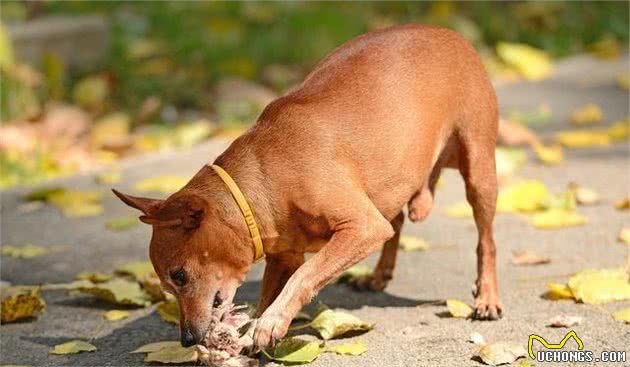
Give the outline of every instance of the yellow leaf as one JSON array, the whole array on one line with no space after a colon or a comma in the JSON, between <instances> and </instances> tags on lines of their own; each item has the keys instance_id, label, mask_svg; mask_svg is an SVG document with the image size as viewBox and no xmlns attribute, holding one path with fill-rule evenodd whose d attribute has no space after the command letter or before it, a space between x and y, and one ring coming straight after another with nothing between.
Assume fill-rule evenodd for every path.
<instances>
[{"instance_id":1,"label":"yellow leaf","mask_svg":"<svg viewBox=\"0 0 630 367\"><path fill-rule=\"evenodd\" d=\"M574 130L572 131L563 131L556 134L556 141L563 146L570 148L580 148L597 147L608 146L610 143L610 137L607 132L579 130Z\"/></svg>"},{"instance_id":2,"label":"yellow leaf","mask_svg":"<svg viewBox=\"0 0 630 367\"><path fill-rule=\"evenodd\" d=\"M546 52L524 44L499 42L496 48L497 55L501 58L502 61L516 69L522 76L529 80L536 81L542 80L550 76L553 70L553 66L550 58Z\"/></svg>"},{"instance_id":3,"label":"yellow leaf","mask_svg":"<svg viewBox=\"0 0 630 367\"><path fill-rule=\"evenodd\" d=\"M133 277L139 281L145 278L152 277L157 277L153 266L150 261L142 261L140 262L132 262L124 264L120 266L115 269L115 273L123 275L129 275Z\"/></svg>"},{"instance_id":4,"label":"yellow leaf","mask_svg":"<svg viewBox=\"0 0 630 367\"><path fill-rule=\"evenodd\" d=\"M156 309L161 318L168 323L177 324L179 323L180 312L177 301L165 301L158 304Z\"/></svg>"},{"instance_id":5,"label":"yellow leaf","mask_svg":"<svg viewBox=\"0 0 630 367\"><path fill-rule=\"evenodd\" d=\"M555 300L574 299L573 294L570 288L566 284L552 283L548 283L547 286L547 293L543 294L543 298L551 300Z\"/></svg>"},{"instance_id":6,"label":"yellow leaf","mask_svg":"<svg viewBox=\"0 0 630 367\"><path fill-rule=\"evenodd\" d=\"M76 279L81 280L86 280L95 283L101 283L106 282L112 279L112 275L104 273L96 272L81 272L76 275Z\"/></svg>"},{"instance_id":7,"label":"yellow leaf","mask_svg":"<svg viewBox=\"0 0 630 367\"><path fill-rule=\"evenodd\" d=\"M348 343L340 345L329 347L326 350L326 352L333 352L340 355L350 355L357 356L362 354L366 352L367 348L364 343L360 340L352 343Z\"/></svg>"},{"instance_id":8,"label":"yellow leaf","mask_svg":"<svg viewBox=\"0 0 630 367\"><path fill-rule=\"evenodd\" d=\"M129 311L121 310L111 310L104 313L103 316L106 320L111 321L115 321L127 318L131 315Z\"/></svg>"},{"instance_id":9,"label":"yellow leaf","mask_svg":"<svg viewBox=\"0 0 630 367\"><path fill-rule=\"evenodd\" d=\"M126 113L112 113L95 122L90 133L90 143L93 148L112 147L119 147L131 143L129 136L131 123L130 118Z\"/></svg>"},{"instance_id":10,"label":"yellow leaf","mask_svg":"<svg viewBox=\"0 0 630 367\"><path fill-rule=\"evenodd\" d=\"M103 208L101 204L102 196L102 192L90 191L64 191L50 195L48 201L59 208L66 217L83 217L100 215L103 211Z\"/></svg>"},{"instance_id":11,"label":"yellow leaf","mask_svg":"<svg viewBox=\"0 0 630 367\"><path fill-rule=\"evenodd\" d=\"M404 251L421 251L429 249L429 244L421 238L413 236L405 235L400 236L399 247Z\"/></svg>"},{"instance_id":12,"label":"yellow leaf","mask_svg":"<svg viewBox=\"0 0 630 367\"><path fill-rule=\"evenodd\" d=\"M618 321L623 321L628 324L630 324L630 308L626 308L613 312L612 314L613 318Z\"/></svg>"},{"instance_id":13,"label":"yellow leaf","mask_svg":"<svg viewBox=\"0 0 630 367\"><path fill-rule=\"evenodd\" d=\"M270 351L270 355L266 353L271 359L288 364L302 364L309 363L316 359L321 353L323 349L322 344L318 341L308 341L297 338L290 337L284 339Z\"/></svg>"},{"instance_id":14,"label":"yellow leaf","mask_svg":"<svg viewBox=\"0 0 630 367\"><path fill-rule=\"evenodd\" d=\"M513 252L512 261L513 265L535 265L546 264L551 261L549 257L543 256L538 255L529 251L520 251L518 252Z\"/></svg>"},{"instance_id":15,"label":"yellow leaf","mask_svg":"<svg viewBox=\"0 0 630 367\"><path fill-rule=\"evenodd\" d=\"M542 212L534 214L531 220L533 226L542 229L552 229L575 226L579 226L583 225L587 222L587 218L577 213L576 213L562 209L557 209L553 208Z\"/></svg>"},{"instance_id":16,"label":"yellow leaf","mask_svg":"<svg viewBox=\"0 0 630 367\"><path fill-rule=\"evenodd\" d=\"M571 122L576 125L588 125L602 122L604 118L604 115L601 109L597 104L589 103L573 111L571 115Z\"/></svg>"},{"instance_id":17,"label":"yellow leaf","mask_svg":"<svg viewBox=\"0 0 630 367\"><path fill-rule=\"evenodd\" d=\"M618 237L619 242L621 242L625 244L630 246L630 228L624 228L620 230Z\"/></svg>"},{"instance_id":18,"label":"yellow leaf","mask_svg":"<svg viewBox=\"0 0 630 367\"><path fill-rule=\"evenodd\" d=\"M468 202L464 201L463 202L457 203L450 206L445 209L446 214L451 217L458 218L466 218L473 217L473 212L471 207Z\"/></svg>"},{"instance_id":19,"label":"yellow leaf","mask_svg":"<svg viewBox=\"0 0 630 367\"><path fill-rule=\"evenodd\" d=\"M175 192L179 190L184 186L185 186L188 180L185 177L173 175L164 175L145 179L138 182L134 185L134 189L139 192L160 192L169 194Z\"/></svg>"},{"instance_id":20,"label":"yellow leaf","mask_svg":"<svg viewBox=\"0 0 630 367\"><path fill-rule=\"evenodd\" d=\"M623 121L617 121L611 124L607 131L609 136L613 141L618 140L623 140L629 137L630 131L630 118Z\"/></svg>"},{"instance_id":21,"label":"yellow leaf","mask_svg":"<svg viewBox=\"0 0 630 367\"><path fill-rule=\"evenodd\" d=\"M28 244L22 246L2 245L0 248L0 253L2 256L6 256L18 258L28 259L40 256L44 254L49 251L45 247Z\"/></svg>"},{"instance_id":22,"label":"yellow leaf","mask_svg":"<svg viewBox=\"0 0 630 367\"><path fill-rule=\"evenodd\" d=\"M121 172L117 171L106 171L108 172L103 172L96 175L95 176L95 180L98 184L107 185L113 185L119 183L121 179Z\"/></svg>"},{"instance_id":23,"label":"yellow leaf","mask_svg":"<svg viewBox=\"0 0 630 367\"><path fill-rule=\"evenodd\" d=\"M338 337L352 331L367 331L372 329L374 325L363 322L362 320L355 316L344 312L334 311L330 309L326 309L318 314L311 323L311 327L318 331L322 337L322 338L326 340Z\"/></svg>"},{"instance_id":24,"label":"yellow leaf","mask_svg":"<svg viewBox=\"0 0 630 367\"><path fill-rule=\"evenodd\" d=\"M486 364L494 366L504 364L509 364L520 358L527 356L527 351L523 345L516 343L496 342L487 344L481 347L478 353L481 360Z\"/></svg>"},{"instance_id":25,"label":"yellow leaf","mask_svg":"<svg viewBox=\"0 0 630 367\"><path fill-rule=\"evenodd\" d=\"M109 94L109 88L106 78L99 76L88 76L88 77L81 79L74 87L72 92L74 101L80 106L92 110L101 110L104 106L105 101Z\"/></svg>"},{"instance_id":26,"label":"yellow leaf","mask_svg":"<svg viewBox=\"0 0 630 367\"><path fill-rule=\"evenodd\" d=\"M594 43L588 46L589 53L594 56L601 59L609 60L618 58L620 54L620 46L619 42L616 37L610 34L606 34L600 39Z\"/></svg>"},{"instance_id":27,"label":"yellow leaf","mask_svg":"<svg viewBox=\"0 0 630 367\"><path fill-rule=\"evenodd\" d=\"M542 182L534 180L528 180L507 187L499 192L497 200L497 212L508 212L512 213L519 212L530 212L542 209L550 196L550 195L546 187Z\"/></svg>"},{"instance_id":28,"label":"yellow leaf","mask_svg":"<svg viewBox=\"0 0 630 367\"><path fill-rule=\"evenodd\" d=\"M171 346L166 346L156 351L150 352L146 355L144 361L147 362L157 362L167 364L197 362L199 354L194 346L187 348L185 348L180 345L169 345Z\"/></svg>"},{"instance_id":29,"label":"yellow leaf","mask_svg":"<svg viewBox=\"0 0 630 367\"><path fill-rule=\"evenodd\" d=\"M626 198L619 200L615 202L615 208L619 210L625 210L630 209L630 197L626 197Z\"/></svg>"},{"instance_id":30,"label":"yellow leaf","mask_svg":"<svg viewBox=\"0 0 630 367\"><path fill-rule=\"evenodd\" d=\"M551 165L553 164L557 164L563 161L564 158L562 146L558 145L546 146L540 143L533 144L534 151L538 159L543 163Z\"/></svg>"},{"instance_id":31,"label":"yellow leaf","mask_svg":"<svg viewBox=\"0 0 630 367\"><path fill-rule=\"evenodd\" d=\"M564 210L568 212L572 212L576 207L577 204L575 191L571 190L552 195L547 199L543 206L545 210L555 209L560 210Z\"/></svg>"},{"instance_id":32,"label":"yellow leaf","mask_svg":"<svg viewBox=\"0 0 630 367\"><path fill-rule=\"evenodd\" d=\"M355 279L364 277L372 275L373 272L371 268L365 265L355 265L343 272L337 279L337 283L349 283Z\"/></svg>"},{"instance_id":33,"label":"yellow leaf","mask_svg":"<svg viewBox=\"0 0 630 367\"><path fill-rule=\"evenodd\" d=\"M624 268L612 268L608 269L588 269L580 272L570 278L568 285L577 301L589 304L598 304L629 300L630 298L630 283L628 280L628 275Z\"/></svg>"},{"instance_id":34,"label":"yellow leaf","mask_svg":"<svg viewBox=\"0 0 630 367\"><path fill-rule=\"evenodd\" d=\"M468 318L473 314L473 309L467 304L459 300L453 299L447 299L446 302L447 307L452 317L457 318Z\"/></svg>"},{"instance_id":35,"label":"yellow leaf","mask_svg":"<svg viewBox=\"0 0 630 367\"><path fill-rule=\"evenodd\" d=\"M142 290L137 282L119 278L116 278L107 282L89 285L81 285L76 288L78 291L91 294L98 298L113 304L122 305L142 306L143 307L150 305L151 300L148 294Z\"/></svg>"},{"instance_id":36,"label":"yellow leaf","mask_svg":"<svg viewBox=\"0 0 630 367\"><path fill-rule=\"evenodd\" d=\"M138 348L131 352L130 351L131 354L138 353L144 353L155 352L168 347L172 347L181 346L181 343L178 341L164 341L162 342L156 342L144 345Z\"/></svg>"},{"instance_id":37,"label":"yellow leaf","mask_svg":"<svg viewBox=\"0 0 630 367\"><path fill-rule=\"evenodd\" d=\"M98 350L95 346L89 343L79 340L74 340L62 344L56 345L50 350L50 354L64 355L67 354L75 354L83 352L92 352Z\"/></svg>"},{"instance_id":38,"label":"yellow leaf","mask_svg":"<svg viewBox=\"0 0 630 367\"><path fill-rule=\"evenodd\" d=\"M40 294L39 289L27 290L9 289L1 293L7 292L10 295L2 298L0 311L1 315L0 321L3 323L7 323L31 318L37 316L41 311L45 309L46 305Z\"/></svg>"},{"instance_id":39,"label":"yellow leaf","mask_svg":"<svg viewBox=\"0 0 630 367\"><path fill-rule=\"evenodd\" d=\"M619 88L627 91L630 90L630 73L623 73L617 77L616 81Z\"/></svg>"}]
</instances>

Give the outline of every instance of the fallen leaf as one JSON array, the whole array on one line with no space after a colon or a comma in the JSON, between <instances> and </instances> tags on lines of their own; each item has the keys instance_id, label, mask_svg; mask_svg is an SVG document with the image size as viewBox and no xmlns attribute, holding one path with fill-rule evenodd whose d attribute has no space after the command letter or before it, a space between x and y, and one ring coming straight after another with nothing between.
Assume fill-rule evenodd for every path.
<instances>
[{"instance_id":1,"label":"fallen leaf","mask_svg":"<svg viewBox=\"0 0 630 367\"><path fill-rule=\"evenodd\" d=\"M543 208L547 210L555 209L556 210L563 210L569 212L573 212L577 205L575 194L575 191L569 189L567 191L552 195L550 195L543 205Z\"/></svg>"},{"instance_id":2,"label":"fallen leaf","mask_svg":"<svg viewBox=\"0 0 630 367\"><path fill-rule=\"evenodd\" d=\"M487 343L486 342L485 338L481 334L477 332L472 332L469 338L469 341L477 345L484 345Z\"/></svg>"},{"instance_id":3,"label":"fallen leaf","mask_svg":"<svg viewBox=\"0 0 630 367\"><path fill-rule=\"evenodd\" d=\"M11 257L18 258L28 259L40 256L48 252L47 248L40 246L32 245L29 244L21 246L3 245L0 248L0 254L3 256L7 256Z\"/></svg>"},{"instance_id":4,"label":"fallen leaf","mask_svg":"<svg viewBox=\"0 0 630 367\"><path fill-rule=\"evenodd\" d=\"M145 362L157 362L167 364L184 363L197 362L199 354L194 346L186 348L181 346L179 343L176 345L167 345L155 351L148 352L144 359Z\"/></svg>"},{"instance_id":5,"label":"fallen leaf","mask_svg":"<svg viewBox=\"0 0 630 367\"><path fill-rule=\"evenodd\" d=\"M553 68L551 60L547 53L543 51L525 44L498 42L496 49L497 54L502 61L513 67L525 78L532 81L539 81L544 79L551 75Z\"/></svg>"},{"instance_id":6,"label":"fallen leaf","mask_svg":"<svg viewBox=\"0 0 630 367\"><path fill-rule=\"evenodd\" d=\"M99 184L106 185L113 185L119 183L122 177L121 172L117 171L108 171L106 172L102 172L95 175L95 182Z\"/></svg>"},{"instance_id":7,"label":"fallen leaf","mask_svg":"<svg viewBox=\"0 0 630 367\"><path fill-rule=\"evenodd\" d=\"M49 353L58 355L73 354L77 354L83 352L92 352L98 350L95 346L89 343L79 340L74 340L62 344L56 345L51 349Z\"/></svg>"},{"instance_id":8,"label":"fallen leaf","mask_svg":"<svg viewBox=\"0 0 630 367\"><path fill-rule=\"evenodd\" d=\"M178 305L177 301L163 301L158 304L156 308L158 313L163 320L169 323L175 324L179 324L180 311Z\"/></svg>"},{"instance_id":9,"label":"fallen leaf","mask_svg":"<svg viewBox=\"0 0 630 367\"><path fill-rule=\"evenodd\" d=\"M545 124L549 122L552 116L552 110L548 104L541 104L533 111L526 111L514 110L510 111L508 115L509 119L525 125L541 125ZM499 136L501 136L501 128L499 125ZM535 142L532 139L531 142Z\"/></svg>"},{"instance_id":10,"label":"fallen leaf","mask_svg":"<svg viewBox=\"0 0 630 367\"><path fill-rule=\"evenodd\" d=\"M46 305L43 299L41 298L39 289L23 290L10 288L6 290L2 290L2 296L0 312L1 316L0 319L1 323L8 323L31 318L37 316L41 311L45 309Z\"/></svg>"},{"instance_id":11,"label":"fallen leaf","mask_svg":"<svg viewBox=\"0 0 630 367\"><path fill-rule=\"evenodd\" d=\"M560 315L554 317L550 319L547 326L556 328L565 327L565 328L574 326L578 325L582 322L583 318L579 316L564 315Z\"/></svg>"},{"instance_id":12,"label":"fallen leaf","mask_svg":"<svg viewBox=\"0 0 630 367\"><path fill-rule=\"evenodd\" d=\"M98 272L81 272L76 275L76 279L89 281L95 283L101 283L106 282L112 279L113 277L112 275L104 273Z\"/></svg>"},{"instance_id":13,"label":"fallen leaf","mask_svg":"<svg viewBox=\"0 0 630 367\"><path fill-rule=\"evenodd\" d=\"M421 238L413 236L407 235L400 235L399 246L403 251L409 251L407 252L416 251L421 251L429 249L429 244Z\"/></svg>"},{"instance_id":14,"label":"fallen leaf","mask_svg":"<svg viewBox=\"0 0 630 367\"><path fill-rule=\"evenodd\" d=\"M160 279L156 276L150 275L152 276L147 276L139 280L140 283L145 292L149 294L153 302L157 302L167 300L174 300L174 296L163 291Z\"/></svg>"},{"instance_id":15,"label":"fallen leaf","mask_svg":"<svg viewBox=\"0 0 630 367\"><path fill-rule=\"evenodd\" d=\"M527 351L521 344L502 342L497 342L484 345L479 349L478 355L482 361L486 364L494 366L504 364L508 364L513 362L519 358L527 356Z\"/></svg>"},{"instance_id":16,"label":"fallen leaf","mask_svg":"<svg viewBox=\"0 0 630 367\"><path fill-rule=\"evenodd\" d=\"M606 60L610 60L617 59L620 54L620 44L616 37L610 34L606 34L597 41L587 46L589 53L595 57Z\"/></svg>"},{"instance_id":17,"label":"fallen leaf","mask_svg":"<svg viewBox=\"0 0 630 367\"><path fill-rule=\"evenodd\" d=\"M23 196L23 199L27 201L47 201L51 195L60 193L65 191L64 187L56 186L54 187L45 187L34 190Z\"/></svg>"},{"instance_id":18,"label":"fallen leaf","mask_svg":"<svg viewBox=\"0 0 630 367\"><path fill-rule=\"evenodd\" d=\"M165 348L170 347L181 346L181 343L178 341L164 341L162 342L156 342L144 345L138 348L131 352L129 353L144 353L155 352Z\"/></svg>"},{"instance_id":19,"label":"fallen leaf","mask_svg":"<svg viewBox=\"0 0 630 367\"><path fill-rule=\"evenodd\" d=\"M607 130L607 132L610 138L615 141L623 140L627 139L630 134L630 118L625 119L627 120L622 121L618 121L611 124Z\"/></svg>"},{"instance_id":20,"label":"fallen leaf","mask_svg":"<svg viewBox=\"0 0 630 367\"><path fill-rule=\"evenodd\" d=\"M580 130L575 130L571 131L563 131L556 134L555 138L558 143L569 148L578 148L601 147L610 145L610 137L607 132Z\"/></svg>"},{"instance_id":21,"label":"fallen leaf","mask_svg":"<svg viewBox=\"0 0 630 367\"><path fill-rule=\"evenodd\" d=\"M358 278L364 277L372 275L373 271L372 268L365 265L356 265L351 267L342 273L337 279L337 283L348 283Z\"/></svg>"},{"instance_id":22,"label":"fallen leaf","mask_svg":"<svg viewBox=\"0 0 630 367\"><path fill-rule=\"evenodd\" d=\"M268 351L268 357L276 361L293 364L303 364L312 362L323 352L323 345L318 341L307 341L302 339L289 337L284 339L270 351Z\"/></svg>"},{"instance_id":23,"label":"fallen leaf","mask_svg":"<svg viewBox=\"0 0 630 367\"><path fill-rule=\"evenodd\" d=\"M571 115L571 122L576 125L588 125L602 122L604 118L604 115L601 109L597 104L589 103L573 111Z\"/></svg>"},{"instance_id":24,"label":"fallen leaf","mask_svg":"<svg viewBox=\"0 0 630 367\"><path fill-rule=\"evenodd\" d=\"M318 314L311 323L311 327L319 332L323 339L327 340L341 336L351 331L362 332L371 330L375 326L372 324L368 324L355 316L344 312L334 311L330 309L326 309Z\"/></svg>"},{"instance_id":25,"label":"fallen leaf","mask_svg":"<svg viewBox=\"0 0 630 367\"><path fill-rule=\"evenodd\" d=\"M119 278L116 278L110 281L102 283L94 284L90 286L82 285L75 289L81 292L91 294L102 300L115 304L120 305L142 306L143 307L150 305L151 300L148 294L142 290L137 282Z\"/></svg>"},{"instance_id":26,"label":"fallen leaf","mask_svg":"<svg viewBox=\"0 0 630 367\"><path fill-rule=\"evenodd\" d=\"M538 255L529 251L514 251L512 258L512 264L517 265L534 265L547 264L551 261L549 257L543 256Z\"/></svg>"},{"instance_id":27,"label":"fallen leaf","mask_svg":"<svg viewBox=\"0 0 630 367\"><path fill-rule=\"evenodd\" d=\"M630 324L630 308L626 308L614 312L612 313L613 319L617 320L618 321L623 321L628 324Z\"/></svg>"},{"instance_id":28,"label":"fallen leaf","mask_svg":"<svg viewBox=\"0 0 630 367\"><path fill-rule=\"evenodd\" d=\"M615 202L615 208L619 210L626 210L630 209L630 197L626 197L626 198L619 200Z\"/></svg>"},{"instance_id":29,"label":"fallen leaf","mask_svg":"<svg viewBox=\"0 0 630 367\"><path fill-rule=\"evenodd\" d=\"M502 178L513 176L517 169L521 166L527 161L527 157L526 153L523 149L519 148L506 148L498 147L495 151L496 170L499 177Z\"/></svg>"},{"instance_id":30,"label":"fallen leaf","mask_svg":"<svg viewBox=\"0 0 630 367\"><path fill-rule=\"evenodd\" d=\"M630 245L630 228L622 228L619 233L618 237L618 241L623 243L627 245Z\"/></svg>"},{"instance_id":31,"label":"fallen leaf","mask_svg":"<svg viewBox=\"0 0 630 367\"><path fill-rule=\"evenodd\" d=\"M185 177L172 175L165 175L148 178L139 181L134 185L134 189L139 192L160 192L169 194L177 191L183 187L188 181Z\"/></svg>"},{"instance_id":32,"label":"fallen leaf","mask_svg":"<svg viewBox=\"0 0 630 367\"><path fill-rule=\"evenodd\" d=\"M600 304L626 300L630 299L630 282L628 282L628 275L624 268L610 268L608 269L590 269L584 270L576 274L569 279L568 285L576 300L588 304Z\"/></svg>"},{"instance_id":33,"label":"fallen leaf","mask_svg":"<svg viewBox=\"0 0 630 367\"><path fill-rule=\"evenodd\" d=\"M181 124L175 128L173 135L176 146L183 148L191 147L204 140L209 137L211 133L215 131L215 126L207 120L200 120L198 121Z\"/></svg>"},{"instance_id":34,"label":"fallen leaf","mask_svg":"<svg viewBox=\"0 0 630 367\"><path fill-rule=\"evenodd\" d=\"M131 146L132 140L130 136L131 120L130 116L124 113L118 112L106 115L95 122L90 133L90 146L96 149L103 149L115 151L121 151Z\"/></svg>"},{"instance_id":35,"label":"fallen leaf","mask_svg":"<svg viewBox=\"0 0 630 367\"><path fill-rule=\"evenodd\" d=\"M99 215L103 212L103 208L101 204L102 196L102 192L92 191L67 191L56 193L49 196L48 201L60 209L66 217L82 217L95 216Z\"/></svg>"},{"instance_id":36,"label":"fallen leaf","mask_svg":"<svg viewBox=\"0 0 630 367\"><path fill-rule=\"evenodd\" d=\"M112 218L106 222L106 228L115 231L122 231L136 227L139 223L137 216L126 216L128 217Z\"/></svg>"},{"instance_id":37,"label":"fallen leaf","mask_svg":"<svg viewBox=\"0 0 630 367\"><path fill-rule=\"evenodd\" d=\"M451 205L445 209L445 213L449 216L455 218L468 218L473 217L473 212L471 207L468 202L465 201Z\"/></svg>"},{"instance_id":38,"label":"fallen leaf","mask_svg":"<svg viewBox=\"0 0 630 367\"><path fill-rule=\"evenodd\" d=\"M619 75L618 75L616 79L617 85L620 89L628 91L629 89L630 91L630 73L624 73Z\"/></svg>"},{"instance_id":39,"label":"fallen leaf","mask_svg":"<svg viewBox=\"0 0 630 367\"><path fill-rule=\"evenodd\" d=\"M455 299L446 299L446 305L451 316L455 318L468 318L472 316L473 310L469 305L459 300Z\"/></svg>"},{"instance_id":40,"label":"fallen leaf","mask_svg":"<svg viewBox=\"0 0 630 367\"><path fill-rule=\"evenodd\" d=\"M352 343L348 343L330 347L327 347L325 351L328 352L333 352L340 355L350 355L357 356L362 354L366 352L367 348L364 343L360 340Z\"/></svg>"},{"instance_id":41,"label":"fallen leaf","mask_svg":"<svg viewBox=\"0 0 630 367\"><path fill-rule=\"evenodd\" d=\"M573 293L570 288L566 284L552 283L548 283L547 286L547 291L542 297L549 300L557 300L574 299Z\"/></svg>"},{"instance_id":42,"label":"fallen leaf","mask_svg":"<svg viewBox=\"0 0 630 367\"><path fill-rule=\"evenodd\" d=\"M508 186L499 192L497 200L497 211L510 213L521 212L531 212L539 210L544 207L550 196L549 192L546 187L542 182L534 180L528 180Z\"/></svg>"},{"instance_id":43,"label":"fallen leaf","mask_svg":"<svg viewBox=\"0 0 630 367\"><path fill-rule=\"evenodd\" d=\"M554 229L575 226L580 226L587 223L587 218L577 213L561 209L550 209L543 212L534 214L531 220L532 225L537 228L544 229Z\"/></svg>"},{"instance_id":44,"label":"fallen leaf","mask_svg":"<svg viewBox=\"0 0 630 367\"><path fill-rule=\"evenodd\" d=\"M72 92L74 102L80 106L92 110L99 110L103 108L106 99L109 94L109 87L105 78L101 76L89 76L78 81L75 85Z\"/></svg>"},{"instance_id":45,"label":"fallen leaf","mask_svg":"<svg viewBox=\"0 0 630 367\"><path fill-rule=\"evenodd\" d=\"M540 143L538 143L533 145L533 149L538 159L542 163L551 165L560 163L563 161L564 157L562 146L558 145L546 146Z\"/></svg>"},{"instance_id":46,"label":"fallen leaf","mask_svg":"<svg viewBox=\"0 0 630 367\"><path fill-rule=\"evenodd\" d=\"M125 310L111 310L104 313L103 316L106 320L111 321L115 321L127 318L130 316L130 312Z\"/></svg>"},{"instance_id":47,"label":"fallen leaf","mask_svg":"<svg viewBox=\"0 0 630 367\"><path fill-rule=\"evenodd\" d=\"M569 190L573 192L576 202L581 205L592 205L598 203L600 200L600 196L595 190L585 187L579 185L572 182L569 186Z\"/></svg>"},{"instance_id":48,"label":"fallen leaf","mask_svg":"<svg viewBox=\"0 0 630 367\"><path fill-rule=\"evenodd\" d=\"M120 266L115 269L115 273L121 275L130 275L135 279L139 281L146 278L151 277L157 277L153 266L150 261L141 261L139 262L132 262L124 264Z\"/></svg>"}]
</instances>

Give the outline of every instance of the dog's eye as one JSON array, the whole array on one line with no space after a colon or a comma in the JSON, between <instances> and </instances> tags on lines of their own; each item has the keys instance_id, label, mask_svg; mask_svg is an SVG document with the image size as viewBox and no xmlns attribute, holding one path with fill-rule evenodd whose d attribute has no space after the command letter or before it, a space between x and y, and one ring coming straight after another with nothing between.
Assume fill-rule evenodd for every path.
<instances>
[{"instance_id":1,"label":"dog's eye","mask_svg":"<svg viewBox=\"0 0 630 367\"><path fill-rule=\"evenodd\" d=\"M174 281L176 285L181 286L185 285L187 280L185 270L181 269L172 273L171 274L171 279Z\"/></svg>"},{"instance_id":2,"label":"dog's eye","mask_svg":"<svg viewBox=\"0 0 630 367\"><path fill-rule=\"evenodd\" d=\"M221 293L217 292L214 298L213 305L214 308L220 307L223 301L220 296L220 294Z\"/></svg>"}]
</instances>

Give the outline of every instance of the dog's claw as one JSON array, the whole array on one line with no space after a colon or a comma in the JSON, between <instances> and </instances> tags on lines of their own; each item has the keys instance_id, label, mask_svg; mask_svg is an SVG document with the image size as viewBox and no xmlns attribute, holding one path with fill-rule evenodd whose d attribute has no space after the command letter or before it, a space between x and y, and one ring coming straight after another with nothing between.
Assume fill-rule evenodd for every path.
<instances>
[{"instance_id":1,"label":"dog's claw","mask_svg":"<svg viewBox=\"0 0 630 367\"><path fill-rule=\"evenodd\" d=\"M254 326L254 332L253 336L254 350L257 352L267 347L272 346L287 333L290 322L287 322L285 317L273 314L267 315L263 314L263 316L257 320Z\"/></svg>"},{"instance_id":2,"label":"dog's claw","mask_svg":"<svg viewBox=\"0 0 630 367\"><path fill-rule=\"evenodd\" d=\"M484 301L480 296L475 303L475 309L473 314L473 318L477 320L497 320L501 318L503 314L503 307L499 301L491 302Z\"/></svg>"}]
</instances>

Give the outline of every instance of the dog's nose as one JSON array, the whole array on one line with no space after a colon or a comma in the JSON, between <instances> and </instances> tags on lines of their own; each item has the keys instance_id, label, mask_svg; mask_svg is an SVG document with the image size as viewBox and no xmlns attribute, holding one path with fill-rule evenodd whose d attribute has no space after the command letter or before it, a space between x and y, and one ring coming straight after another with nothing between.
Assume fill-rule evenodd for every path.
<instances>
[{"instance_id":1,"label":"dog's nose","mask_svg":"<svg viewBox=\"0 0 630 367\"><path fill-rule=\"evenodd\" d=\"M196 344L196 342L193 334L189 328L182 328L181 331L181 336L180 341L182 346L185 347L189 347L195 344Z\"/></svg>"}]
</instances>

